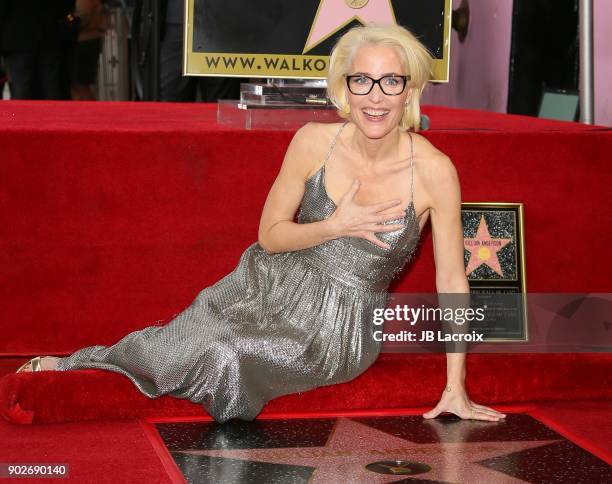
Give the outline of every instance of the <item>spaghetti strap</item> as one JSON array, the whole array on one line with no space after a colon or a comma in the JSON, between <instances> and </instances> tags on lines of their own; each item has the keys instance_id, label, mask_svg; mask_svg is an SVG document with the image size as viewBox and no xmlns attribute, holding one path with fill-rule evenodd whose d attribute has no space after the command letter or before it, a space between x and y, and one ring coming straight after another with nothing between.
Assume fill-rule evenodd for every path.
<instances>
[{"instance_id":1,"label":"spaghetti strap","mask_svg":"<svg viewBox=\"0 0 612 484\"><path fill-rule=\"evenodd\" d=\"M348 121L345 121L338 130L331 143L328 151L323 161L323 166L324 166L331 155L332 152L334 148L338 138L344 128L348 123Z\"/></svg>"},{"instance_id":2,"label":"spaghetti strap","mask_svg":"<svg viewBox=\"0 0 612 484\"><path fill-rule=\"evenodd\" d=\"M412 205L414 198L414 159L413 140L412 135L409 131L408 134L410 138L410 158L411 180L411 189L410 202Z\"/></svg>"}]
</instances>

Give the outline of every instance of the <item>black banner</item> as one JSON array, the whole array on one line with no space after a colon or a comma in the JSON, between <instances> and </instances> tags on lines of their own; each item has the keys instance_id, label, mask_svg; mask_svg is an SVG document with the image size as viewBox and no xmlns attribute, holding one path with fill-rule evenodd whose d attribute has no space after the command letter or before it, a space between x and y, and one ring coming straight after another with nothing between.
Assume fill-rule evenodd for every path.
<instances>
[{"instance_id":1,"label":"black banner","mask_svg":"<svg viewBox=\"0 0 612 484\"><path fill-rule=\"evenodd\" d=\"M435 80L447 82L448 72L451 4L449 0L257 0L247 2L243 0L187 0L185 56L184 74L259 77L326 78L328 56L337 39L352 27L369 23L396 23L406 27L428 48L436 60Z\"/></svg>"}]
</instances>

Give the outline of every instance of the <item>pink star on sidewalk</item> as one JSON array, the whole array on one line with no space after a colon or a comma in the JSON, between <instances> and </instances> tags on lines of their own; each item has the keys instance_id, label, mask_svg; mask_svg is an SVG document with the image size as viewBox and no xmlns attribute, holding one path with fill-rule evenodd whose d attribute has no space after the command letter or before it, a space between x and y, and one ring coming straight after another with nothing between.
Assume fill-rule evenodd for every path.
<instances>
[{"instance_id":1,"label":"pink star on sidewalk","mask_svg":"<svg viewBox=\"0 0 612 484\"><path fill-rule=\"evenodd\" d=\"M322 484L333 482L362 483L387 483L406 479L406 474L380 474L370 471L366 466L373 462L395 460L407 460L424 464L432 468L417 477L435 481L454 482L477 482L520 483L524 481L481 465L478 461L543 446L558 441L554 440L513 441L416 443L390 434L347 418L339 418L324 447L231 449L207 450L184 450L177 453L300 466L315 468L309 483ZM458 423L457 431L462 430L467 433L474 430L481 422L466 422Z\"/></svg>"}]
</instances>

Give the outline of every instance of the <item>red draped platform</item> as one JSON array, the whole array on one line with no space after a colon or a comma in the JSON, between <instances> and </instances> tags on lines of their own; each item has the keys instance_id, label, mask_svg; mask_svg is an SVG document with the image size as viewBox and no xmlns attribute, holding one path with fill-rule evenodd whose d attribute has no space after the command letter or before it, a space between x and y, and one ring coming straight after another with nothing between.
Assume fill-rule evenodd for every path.
<instances>
[{"instance_id":1,"label":"red draped platform","mask_svg":"<svg viewBox=\"0 0 612 484\"><path fill-rule=\"evenodd\" d=\"M259 218L267 192L278 171L293 132L233 129L215 123L215 105L191 104L19 102L0 102L0 221L1 313L0 354L6 359L42 354L66 355L82 346L112 344L131 331L168 320L189 305L199 291L232 271L245 248L256 240ZM527 287L530 292L610 292L610 226L612 129L493 113L426 106L422 111L431 118L432 129L421 133L452 159L460 175L463 201L524 203ZM108 372L86 370L71 372L7 375L0 380L0 412L13 423L52 422L127 416L202 415L202 407L166 396L153 401L140 394L124 376ZM468 354L468 392L479 403L612 398L609 354ZM368 371L353 382L274 399L263 411L343 410L434 405L445 380L444 355L383 355ZM433 256L430 229L426 227L417 259L392 286L394 292L435 292Z\"/></svg>"}]
</instances>

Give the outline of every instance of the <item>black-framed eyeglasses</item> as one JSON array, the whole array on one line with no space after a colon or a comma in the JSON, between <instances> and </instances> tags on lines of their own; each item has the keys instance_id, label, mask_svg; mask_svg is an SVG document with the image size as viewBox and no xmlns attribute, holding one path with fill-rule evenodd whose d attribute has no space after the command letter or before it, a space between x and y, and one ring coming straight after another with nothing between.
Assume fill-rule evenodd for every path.
<instances>
[{"instance_id":1,"label":"black-framed eyeglasses","mask_svg":"<svg viewBox=\"0 0 612 484\"><path fill-rule=\"evenodd\" d=\"M387 95L400 95L404 90L408 81L410 80L410 75L390 75L382 76L378 80L364 74L357 74L355 75L347 75L346 78L347 87L352 94L359 95L366 95L370 93L374 85L378 84L383 93Z\"/></svg>"}]
</instances>

